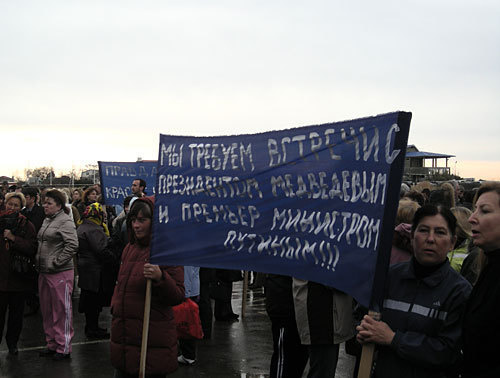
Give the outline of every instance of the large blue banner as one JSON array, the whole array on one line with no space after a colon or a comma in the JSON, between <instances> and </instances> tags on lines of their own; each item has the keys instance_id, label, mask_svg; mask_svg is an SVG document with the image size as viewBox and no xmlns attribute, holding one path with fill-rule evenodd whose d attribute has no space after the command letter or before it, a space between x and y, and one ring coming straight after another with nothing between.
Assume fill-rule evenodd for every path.
<instances>
[{"instance_id":1,"label":"large blue banner","mask_svg":"<svg viewBox=\"0 0 500 378\"><path fill-rule=\"evenodd\" d=\"M258 134L215 137L189 137L160 135L155 215L151 259L153 263L237 269L288 275L325 284L351 294L362 304L369 306L379 250L389 255L395 213L401 180L411 114L398 112L358 120L304 127Z\"/></svg>"},{"instance_id":2,"label":"large blue banner","mask_svg":"<svg viewBox=\"0 0 500 378\"><path fill-rule=\"evenodd\" d=\"M154 194L154 188L156 183L157 161L123 162L108 162L98 161L104 203L107 205L122 206L124 198L131 195L131 184L134 179L143 179L146 183L146 192L150 195Z\"/></svg>"}]
</instances>

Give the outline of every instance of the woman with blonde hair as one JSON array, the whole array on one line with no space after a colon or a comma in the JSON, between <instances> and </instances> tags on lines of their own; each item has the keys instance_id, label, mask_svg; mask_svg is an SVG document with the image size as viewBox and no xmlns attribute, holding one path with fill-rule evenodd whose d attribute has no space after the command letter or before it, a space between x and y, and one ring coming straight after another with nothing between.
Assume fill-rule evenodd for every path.
<instances>
[{"instance_id":1,"label":"woman with blonde hair","mask_svg":"<svg viewBox=\"0 0 500 378\"><path fill-rule=\"evenodd\" d=\"M470 244L472 234L471 231L471 226L468 220L472 214L472 211L464 207L459 206L451 209L457 220L457 227L456 232L457 240L453 250L448 254L448 258L452 267L455 271L460 272L464 260L468 255L472 247Z\"/></svg>"}]
</instances>

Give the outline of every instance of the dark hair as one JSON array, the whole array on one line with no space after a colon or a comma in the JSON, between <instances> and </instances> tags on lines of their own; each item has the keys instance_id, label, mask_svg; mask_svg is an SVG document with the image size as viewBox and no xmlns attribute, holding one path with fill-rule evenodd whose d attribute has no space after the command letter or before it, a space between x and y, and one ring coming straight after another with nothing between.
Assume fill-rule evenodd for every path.
<instances>
[{"instance_id":1,"label":"dark hair","mask_svg":"<svg viewBox=\"0 0 500 378\"><path fill-rule=\"evenodd\" d=\"M63 193L56 189L48 190L45 194L45 198L49 197L53 199L63 210L66 214L69 214L69 210L66 206L66 197Z\"/></svg>"},{"instance_id":2,"label":"dark hair","mask_svg":"<svg viewBox=\"0 0 500 378\"><path fill-rule=\"evenodd\" d=\"M415 190L411 190L411 191L406 192L403 197L404 198L408 198L413 201L418 203L421 207L422 206L425 204L425 198L423 194Z\"/></svg>"},{"instance_id":3,"label":"dark hair","mask_svg":"<svg viewBox=\"0 0 500 378\"><path fill-rule=\"evenodd\" d=\"M139 186L144 188L143 191L145 194L146 184L145 180L139 178L135 178L133 181L134 181L138 180L139 182Z\"/></svg>"},{"instance_id":4,"label":"dark hair","mask_svg":"<svg viewBox=\"0 0 500 378\"><path fill-rule=\"evenodd\" d=\"M152 209L149 203L145 201L140 201L136 200L132 205L132 206L128 214L127 219L132 218L136 218L139 212L142 212L142 215L147 218L151 218L152 220Z\"/></svg>"},{"instance_id":5,"label":"dark hair","mask_svg":"<svg viewBox=\"0 0 500 378\"><path fill-rule=\"evenodd\" d=\"M417 210L414 216L412 227L412 233L415 232L418 225L424 217L431 216L440 215L444 218L446 222L451 235L454 237L456 234L456 228L457 222L456 218L449 208L441 205L428 204L423 206Z\"/></svg>"},{"instance_id":6,"label":"dark hair","mask_svg":"<svg viewBox=\"0 0 500 378\"><path fill-rule=\"evenodd\" d=\"M85 203L86 203L88 199L88 195L94 191L96 192L96 196L98 194L96 189L94 188L96 187L90 186L92 187L88 187L83 193L82 198L82 202Z\"/></svg>"},{"instance_id":7,"label":"dark hair","mask_svg":"<svg viewBox=\"0 0 500 378\"><path fill-rule=\"evenodd\" d=\"M129 206L130 202L133 199L131 198L135 198L132 196L129 196L125 197L125 198L123 202L124 207L127 206Z\"/></svg>"},{"instance_id":8,"label":"dark hair","mask_svg":"<svg viewBox=\"0 0 500 378\"><path fill-rule=\"evenodd\" d=\"M134 233L132 230L132 221L137 218L138 214L141 212L144 217L152 219L153 214L153 210L151 205L148 201L142 200L135 200L132 205L127 216L126 224L129 231L129 241L132 245L137 241Z\"/></svg>"},{"instance_id":9,"label":"dark hair","mask_svg":"<svg viewBox=\"0 0 500 378\"><path fill-rule=\"evenodd\" d=\"M22 192L24 196L37 197L38 193L39 193L37 188L31 187L24 187L22 190Z\"/></svg>"},{"instance_id":10,"label":"dark hair","mask_svg":"<svg viewBox=\"0 0 500 378\"><path fill-rule=\"evenodd\" d=\"M431 192L428 202L429 204L433 204L437 206L440 205L444 206L450 209L450 208L455 207L454 194L449 191L450 190L442 189L436 189Z\"/></svg>"}]
</instances>

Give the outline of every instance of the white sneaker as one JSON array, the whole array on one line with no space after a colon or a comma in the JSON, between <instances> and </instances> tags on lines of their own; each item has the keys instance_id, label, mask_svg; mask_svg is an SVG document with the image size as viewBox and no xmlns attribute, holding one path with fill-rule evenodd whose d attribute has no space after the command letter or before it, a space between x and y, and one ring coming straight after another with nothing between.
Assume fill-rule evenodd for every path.
<instances>
[{"instance_id":1,"label":"white sneaker","mask_svg":"<svg viewBox=\"0 0 500 378\"><path fill-rule=\"evenodd\" d=\"M177 359L179 363L187 365L193 365L195 363L195 359L189 359L183 356L184 355L179 355Z\"/></svg>"}]
</instances>

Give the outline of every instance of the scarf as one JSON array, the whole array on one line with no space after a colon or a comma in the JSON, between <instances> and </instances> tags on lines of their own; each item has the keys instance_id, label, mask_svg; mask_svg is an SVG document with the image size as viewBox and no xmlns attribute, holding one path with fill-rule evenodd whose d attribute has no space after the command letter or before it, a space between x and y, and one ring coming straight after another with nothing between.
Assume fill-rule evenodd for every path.
<instances>
[{"instance_id":1,"label":"scarf","mask_svg":"<svg viewBox=\"0 0 500 378\"><path fill-rule=\"evenodd\" d=\"M94 202L88 206L83 214L83 218L88 220L97 225L102 227L106 235L110 236L109 230L106 223L104 221L104 216L105 214L102 206L99 202ZM78 222L79 224L83 223L83 219Z\"/></svg>"}]
</instances>

